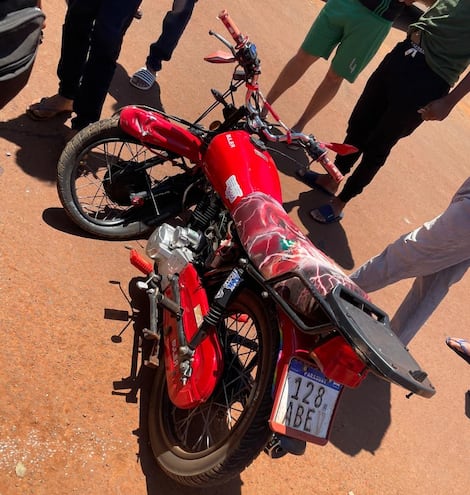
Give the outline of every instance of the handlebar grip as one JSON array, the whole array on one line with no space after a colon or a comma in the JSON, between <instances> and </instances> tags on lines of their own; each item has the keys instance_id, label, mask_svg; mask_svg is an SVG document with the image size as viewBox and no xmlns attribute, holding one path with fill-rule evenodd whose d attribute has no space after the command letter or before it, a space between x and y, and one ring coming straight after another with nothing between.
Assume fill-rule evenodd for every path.
<instances>
[{"instance_id":1,"label":"handlebar grip","mask_svg":"<svg viewBox=\"0 0 470 495\"><path fill-rule=\"evenodd\" d=\"M325 155L324 155L318 159L318 161L323 167L328 174L338 183L340 183L344 178L343 174L342 174L333 162Z\"/></svg>"},{"instance_id":2,"label":"handlebar grip","mask_svg":"<svg viewBox=\"0 0 470 495\"><path fill-rule=\"evenodd\" d=\"M222 22L229 32L234 40L238 45L242 43L245 39L241 32L229 15L225 9L219 13L218 17Z\"/></svg>"}]
</instances>

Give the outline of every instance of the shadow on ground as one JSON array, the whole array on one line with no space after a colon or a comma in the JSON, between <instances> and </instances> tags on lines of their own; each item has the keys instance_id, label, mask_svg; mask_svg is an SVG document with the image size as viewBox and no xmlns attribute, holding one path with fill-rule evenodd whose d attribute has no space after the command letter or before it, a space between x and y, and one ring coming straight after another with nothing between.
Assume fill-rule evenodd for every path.
<instances>
[{"instance_id":1,"label":"shadow on ground","mask_svg":"<svg viewBox=\"0 0 470 495\"><path fill-rule=\"evenodd\" d=\"M93 239L97 239L97 237L87 233L74 224L68 216L63 208L51 207L43 211L42 220L48 225L54 229L70 235L77 236L85 238Z\"/></svg>"},{"instance_id":2,"label":"shadow on ground","mask_svg":"<svg viewBox=\"0 0 470 495\"><path fill-rule=\"evenodd\" d=\"M339 265L345 269L350 269L354 267L354 261L347 237L346 233L340 222L327 225L323 225L315 221L310 215L310 211L326 203L330 197L320 191L311 189L305 192L300 193L298 199L283 203L283 206L289 214L296 206L299 219L307 230L306 235L315 246L326 254L331 258ZM298 168L309 166L309 161L307 156L302 149L291 149L284 143L268 143L268 149L276 164L278 170L283 174L296 179L295 172Z\"/></svg>"},{"instance_id":3,"label":"shadow on ground","mask_svg":"<svg viewBox=\"0 0 470 495\"><path fill-rule=\"evenodd\" d=\"M64 139L68 128L65 124L67 117L61 116L55 118L48 121L40 122L34 121L25 114L22 114L17 117L4 122L0 122L0 134L3 139L18 146L15 159L11 161L15 166L19 166L25 173L42 181L47 182L54 183L56 179L56 166L64 145Z\"/></svg>"},{"instance_id":4,"label":"shadow on ground","mask_svg":"<svg viewBox=\"0 0 470 495\"><path fill-rule=\"evenodd\" d=\"M25 173L42 181L54 183L56 179L56 166L66 142L69 129L69 116L61 115L45 121L36 121L31 119L25 112L5 122L0 122L0 134L3 139L19 146L15 159L15 166L19 166ZM113 107L116 111L124 106L133 104L150 106L154 108L162 109L159 85L155 84L150 91L140 91L129 84L129 76L123 67L118 64L109 92L115 100ZM105 118L110 116L101 116Z\"/></svg>"},{"instance_id":5,"label":"shadow on ground","mask_svg":"<svg viewBox=\"0 0 470 495\"><path fill-rule=\"evenodd\" d=\"M116 100L112 107L114 111L118 111L121 108L127 105L142 105L158 109L164 111L160 96L160 88L157 82L148 90L143 91L136 88L129 83L130 76L122 65L118 64L114 76L112 83L109 89L109 94Z\"/></svg>"},{"instance_id":6,"label":"shadow on ground","mask_svg":"<svg viewBox=\"0 0 470 495\"><path fill-rule=\"evenodd\" d=\"M357 389L344 389L335 419L330 439L331 443L343 452L351 456L355 456L364 450L373 454L380 446L383 438L391 422L391 404L390 383L370 374Z\"/></svg>"}]
</instances>

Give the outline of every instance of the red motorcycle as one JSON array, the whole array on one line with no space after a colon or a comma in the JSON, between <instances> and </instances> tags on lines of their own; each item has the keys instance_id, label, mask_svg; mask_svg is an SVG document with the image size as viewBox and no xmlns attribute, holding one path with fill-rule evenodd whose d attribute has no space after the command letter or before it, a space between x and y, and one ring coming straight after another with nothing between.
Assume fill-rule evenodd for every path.
<instances>
[{"instance_id":1,"label":"red motorcycle","mask_svg":"<svg viewBox=\"0 0 470 495\"><path fill-rule=\"evenodd\" d=\"M387 315L371 303L367 295L301 232L283 208L279 177L266 142L295 142L337 178L342 179L327 158L325 145L302 133L294 133L281 124L276 130L261 117L263 106L272 111L257 87L260 65L256 48L223 10L218 16L235 40L234 46L217 34L211 32L231 50L229 54L219 52L208 58L212 61L238 62L231 88L224 96L214 92L216 103L223 106L224 120L205 130L197 122L183 127L180 120L154 110L132 106L124 108L118 117L94 126L101 130L100 139L92 141L90 129L67 148L58 173L65 179L66 160L75 165L60 187L68 187L84 175L91 183L99 179L105 195L129 206L116 212L113 205L99 214L90 205L97 195L89 196L89 209L83 200L79 224L91 232L112 238L133 235L158 222L147 242L146 253L151 262L132 249L130 261L146 275L138 286L148 294L151 319L142 334L150 348L144 363L156 369L147 417L152 450L160 468L179 483L198 487L224 482L246 468L263 449L275 458L287 453L303 454L306 442L326 445L343 387L357 388L369 372L421 396L430 397L436 392L421 368L392 332ZM127 159L108 160L110 148L122 150L135 146L154 156L140 160L138 153ZM242 83L248 88L244 104L238 108L225 100ZM165 168L165 178L155 183L146 170L157 165ZM81 153L70 159L82 142L88 143ZM76 203L80 191L78 187L69 192ZM90 150L99 142L102 154ZM104 163L104 176L98 173Z\"/></svg>"}]
</instances>

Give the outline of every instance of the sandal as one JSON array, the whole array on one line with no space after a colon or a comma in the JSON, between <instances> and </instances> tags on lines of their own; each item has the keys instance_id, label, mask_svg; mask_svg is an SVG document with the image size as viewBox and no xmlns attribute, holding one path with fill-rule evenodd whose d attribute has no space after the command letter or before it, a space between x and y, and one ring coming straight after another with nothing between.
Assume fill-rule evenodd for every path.
<instances>
[{"instance_id":1,"label":"sandal","mask_svg":"<svg viewBox=\"0 0 470 495\"><path fill-rule=\"evenodd\" d=\"M470 364L470 342L464 339L452 337L447 337L446 342L447 346L451 349L468 363Z\"/></svg>"},{"instance_id":2,"label":"sandal","mask_svg":"<svg viewBox=\"0 0 470 495\"><path fill-rule=\"evenodd\" d=\"M31 119L38 121L48 120L60 115L66 114L70 115L72 113L72 109L67 109L62 106L58 106L56 102L55 104L50 100L57 99L57 95L50 97L44 97L38 102L31 105L27 108L26 113Z\"/></svg>"},{"instance_id":3,"label":"sandal","mask_svg":"<svg viewBox=\"0 0 470 495\"><path fill-rule=\"evenodd\" d=\"M143 90L148 90L152 87L156 80L156 74L152 73L148 68L142 67L134 73L130 80L130 84L138 89Z\"/></svg>"},{"instance_id":4,"label":"sandal","mask_svg":"<svg viewBox=\"0 0 470 495\"><path fill-rule=\"evenodd\" d=\"M339 222L344 216L343 212L336 215L333 208L330 204L326 204L315 209L311 210L310 214L313 219L318 222L324 224L329 224Z\"/></svg>"}]
</instances>

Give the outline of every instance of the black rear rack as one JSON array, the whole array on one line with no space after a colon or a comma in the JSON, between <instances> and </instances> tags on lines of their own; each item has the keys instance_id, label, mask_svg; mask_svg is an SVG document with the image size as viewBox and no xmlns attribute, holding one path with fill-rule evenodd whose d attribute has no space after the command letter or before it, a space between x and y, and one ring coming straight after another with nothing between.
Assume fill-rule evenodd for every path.
<instances>
[{"instance_id":1,"label":"black rear rack","mask_svg":"<svg viewBox=\"0 0 470 495\"><path fill-rule=\"evenodd\" d=\"M390 327L389 319L386 313L358 294L339 283L327 296L321 295L312 283L301 273L291 272L266 280L249 262L244 268L254 279L258 281L301 331L311 334L323 334L334 327L346 340L371 370L379 376L399 385L418 395L429 398L435 394L435 390L428 377ZM315 302L315 318L310 318L310 315L299 315L288 301L283 298L276 288L280 283L296 279L309 290ZM318 318L319 313L323 314L324 318ZM315 321L313 325L306 322Z\"/></svg>"}]
</instances>

